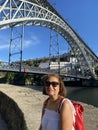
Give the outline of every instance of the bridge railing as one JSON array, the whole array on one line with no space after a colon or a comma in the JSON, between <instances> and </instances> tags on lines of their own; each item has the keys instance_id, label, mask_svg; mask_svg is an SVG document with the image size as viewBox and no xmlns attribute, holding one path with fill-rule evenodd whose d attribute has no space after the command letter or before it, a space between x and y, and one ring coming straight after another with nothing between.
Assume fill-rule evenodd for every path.
<instances>
[{"instance_id":1,"label":"bridge railing","mask_svg":"<svg viewBox=\"0 0 98 130\"><path fill-rule=\"evenodd\" d=\"M3 71L13 71L20 72L18 71L31 73L38 72L51 72L52 74L53 70L46 69L42 69L38 67L30 66L27 65L22 63L23 64L17 63L13 63L4 62L0 63L0 70ZM55 72L56 72L56 71L55 70Z\"/></svg>"},{"instance_id":2,"label":"bridge railing","mask_svg":"<svg viewBox=\"0 0 98 130\"><path fill-rule=\"evenodd\" d=\"M61 68L60 70L56 69L42 68L32 66L28 66L28 65L21 63L23 64L17 63L13 63L3 62L1 63L0 64L0 71L4 71L8 72L6 71L13 72L21 72L30 73L34 73L45 74L54 73L62 75L66 77L71 77L76 78L80 77L81 78L89 78L86 76L80 75L82 74L75 71L72 71L70 70L66 72L65 70Z\"/></svg>"},{"instance_id":3,"label":"bridge railing","mask_svg":"<svg viewBox=\"0 0 98 130\"><path fill-rule=\"evenodd\" d=\"M4 62L0 63L0 70L2 71L6 70L4 71L16 71L14 70L18 71L20 66L18 65L20 64L12 64L11 62L11 64L7 62Z\"/></svg>"}]
</instances>

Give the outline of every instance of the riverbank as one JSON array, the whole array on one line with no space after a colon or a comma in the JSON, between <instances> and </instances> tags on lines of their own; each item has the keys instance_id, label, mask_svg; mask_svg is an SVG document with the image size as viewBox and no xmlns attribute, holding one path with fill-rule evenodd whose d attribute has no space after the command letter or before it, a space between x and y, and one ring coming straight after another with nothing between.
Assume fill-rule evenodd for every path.
<instances>
[{"instance_id":1,"label":"riverbank","mask_svg":"<svg viewBox=\"0 0 98 130\"><path fill-rule=\"evenodd\" d=\"M12 85L4 84L0 84L0 91L2 91L3 92L14 100L20 108L24 114L24 115L28 129L29 130L38 130L40 123L41 115L41 111L43 102L47 97L48 96L42 95L42 87L33 86L23 87ZM94 107L94 106L83 103L81 104L83 105L85 110L84 115L85 126L85 130L97 130L98 128L98 108Z\"/></svg>"}]
</instances>

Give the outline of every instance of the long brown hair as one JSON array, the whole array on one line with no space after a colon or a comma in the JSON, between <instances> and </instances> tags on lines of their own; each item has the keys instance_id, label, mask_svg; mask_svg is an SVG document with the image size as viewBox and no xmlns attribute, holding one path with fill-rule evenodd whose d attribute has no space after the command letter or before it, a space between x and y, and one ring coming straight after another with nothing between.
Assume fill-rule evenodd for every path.
<instances>
[{"instance_id":1,"label":"long brown hair","mask_svg":"<svg viewBox=\"0 0 98 130\"><path fill-rule=\"evenodd\" d=\"M45 87L45 82L51 77L56 77L58 79L60 88L59 95L64 96L65 98L67 91L65 87L64 83L62 79L59 75L55 74L47 74L49 75L45 75L43 78L43 86L44 84L43 90L43 94L46 95L47 95Z\"/></svg>"}]
</instances>

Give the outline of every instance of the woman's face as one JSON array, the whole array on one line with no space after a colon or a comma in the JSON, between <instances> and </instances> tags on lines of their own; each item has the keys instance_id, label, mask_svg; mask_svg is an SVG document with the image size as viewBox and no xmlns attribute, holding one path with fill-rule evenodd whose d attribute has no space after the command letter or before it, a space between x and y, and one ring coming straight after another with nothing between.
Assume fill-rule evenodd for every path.
<instances>
[{"instance_id":1,"label":"woman's face","mask_svg":"<svg viewBox=\"0 0 98 130\"><path fill-rule=\"evenodd\" d=\"M50 96L57 96L59 92L59 82L58 78L52 76L46 81L45 85L46 93Z\"/></svg>"}]
</instances>

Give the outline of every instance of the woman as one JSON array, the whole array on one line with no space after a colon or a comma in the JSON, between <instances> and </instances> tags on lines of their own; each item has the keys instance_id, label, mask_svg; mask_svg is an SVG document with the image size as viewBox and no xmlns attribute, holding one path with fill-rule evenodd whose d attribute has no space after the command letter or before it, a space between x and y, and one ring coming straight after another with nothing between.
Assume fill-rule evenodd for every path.
<instances>
[{"instance_id":1,"label":"woman","mask_svg":"<svg viewBox=\"0 0 98 130\"><path fill-rule=\"evenodd\" d=\"M43 105L42 114L42 118L40 128L39 130L74 130L73 124L74 122L74 109L70 101L65 98L62 99L64 100L61 100L62 98L66 96L66 90L64 84L62 80L58 75L54 74L48 74L50 75L46 75L43 79L44 86L43 90L43 94L45 94L49 96L50 97L46 100L45 101Z\"/></svg>"}]
</instances>

